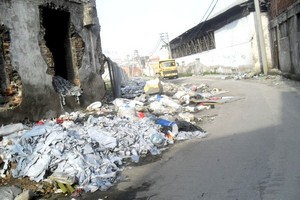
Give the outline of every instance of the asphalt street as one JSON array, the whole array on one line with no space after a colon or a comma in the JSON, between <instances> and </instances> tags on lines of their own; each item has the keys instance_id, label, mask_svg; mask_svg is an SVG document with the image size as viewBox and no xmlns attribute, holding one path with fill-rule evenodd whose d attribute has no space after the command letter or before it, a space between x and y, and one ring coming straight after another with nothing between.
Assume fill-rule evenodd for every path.
<instances>
[{"instance_id":1,"label":"asphalt street","mask_svg":"<svg viewBox=\"0 0 300 200\"><path fill-rule=\"evenodd\" d=\"M171 81L179 84L188 83L202 84L207 83L212 87L220 88L229 91L226 95L242 97L237 101L220 105L209 111L211 115L216 115L214 122L204 124L203 128L209 133L208 137L185 142L177 144L164 154L161 160L145 165L128 169L122 173L128 178L117 185L117 190L121 192L117 199L186 200L202 199L211 200L272 200L291 200L300 199L300 144L300 100L299 84L289 80L275 80L263 78L258 80L224 80L217 78L189 77Z\"/></svg>"}]
</instances>

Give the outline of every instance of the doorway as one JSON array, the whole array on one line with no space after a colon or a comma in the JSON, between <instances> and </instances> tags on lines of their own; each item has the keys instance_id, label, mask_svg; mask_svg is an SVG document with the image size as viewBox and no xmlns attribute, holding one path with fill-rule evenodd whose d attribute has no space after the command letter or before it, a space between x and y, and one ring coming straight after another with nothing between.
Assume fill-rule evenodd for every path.
<instances>
[{"instance_id":1,"label":"doorway","mask_svg":"<svg viewBox=\"0 0 300 200\"><path fill-rule=\"evenodd\" d=\"M52 57L45 55L48 57L44 59L46 60L53 59L53 72L52 76L60 76L63 78L72 82L74 78L74 73L72 61L72 56L70 38L70 13L64 10L54 9L49 6L41 6L40 8L41 26L40 28L44 30L43 34L43 39L47 48L48 48Z\"/></svg>"}]
</instances>

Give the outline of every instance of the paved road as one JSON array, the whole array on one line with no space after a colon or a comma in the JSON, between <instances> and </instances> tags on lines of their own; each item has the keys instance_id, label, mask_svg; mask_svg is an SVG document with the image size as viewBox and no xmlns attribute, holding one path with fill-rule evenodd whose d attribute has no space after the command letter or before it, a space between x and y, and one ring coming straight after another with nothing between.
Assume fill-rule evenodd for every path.
<instances>
[{"instance_id":1,"label":"paved road","mask_svg":"<svg viewBox=\"0 0 300 200\"><path fill-rule=\"evenodd\" d=\"M210 200L286 200L293 200L300 199L300 100L299 84L288 81L279 82L270 80L266 84L259 81L249 81L223 80L217 79L209 80L198 78L189 78L174 80L179 83L189 82L194 83L206 82L212 87L216 87L231 91L226 95L233 95L243 97L241 100L219 106L210 112L219 114L212 123L205 124L203 128L208 131L209 135L206 139L195 140L178 144L165 154L160 161L139 167L135 167L124 172L129 178L127 182L120 183L117 188L123 192L118 199L185 200L203 199Z\"/></svg>"}]
</instances>

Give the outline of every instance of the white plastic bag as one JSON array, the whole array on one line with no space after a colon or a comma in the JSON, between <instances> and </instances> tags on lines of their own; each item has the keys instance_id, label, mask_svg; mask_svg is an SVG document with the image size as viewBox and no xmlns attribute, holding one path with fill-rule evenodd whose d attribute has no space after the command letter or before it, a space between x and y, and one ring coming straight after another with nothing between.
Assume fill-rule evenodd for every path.
<instances>
[{"instance_id":1,"label":"white plastic bag","mask_svg":"<svg viewBox=\"0 0 300 200\"><path fill-rule=\"evenodd\" d=\"M0 128L0 136L4 136L20 131L24 129L25 128L23 124L22 123L18 123L16 124L7 125L5 126Z\"/></svg>"}]
</instances>

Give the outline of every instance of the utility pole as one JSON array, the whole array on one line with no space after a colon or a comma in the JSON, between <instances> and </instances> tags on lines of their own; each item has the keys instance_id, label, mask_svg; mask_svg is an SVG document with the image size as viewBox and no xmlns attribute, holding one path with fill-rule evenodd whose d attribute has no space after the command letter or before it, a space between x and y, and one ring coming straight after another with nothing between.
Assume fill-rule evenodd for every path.
<instances>
[{"instance_id":1,"label":"utility pole","mask_svg":"<svg viewBox=\"0 0 300 200\"><path fill-rule=\"evenodd\" d=\"M254 0L256 16L257 26L258 31L257 29L259 39L260 55L261 55L260 60L262 61L263 69L264 74L267 75L268 73L267 58L266 54L265 43L263 31L261 17L260 4L259 0Z\"/></svg>"},{"instance_id":2,"label":"utility pole","mask_svg":"<svg viewBox=\"0 0 300 200\"><path fill-rule=\"evenodd\" d=\"M172 59L172 52L171 52L169 40L168 33L160 33L160 37L162 42L167 46L168 51L169 59Z\"/></svg>"}]
</instances>

